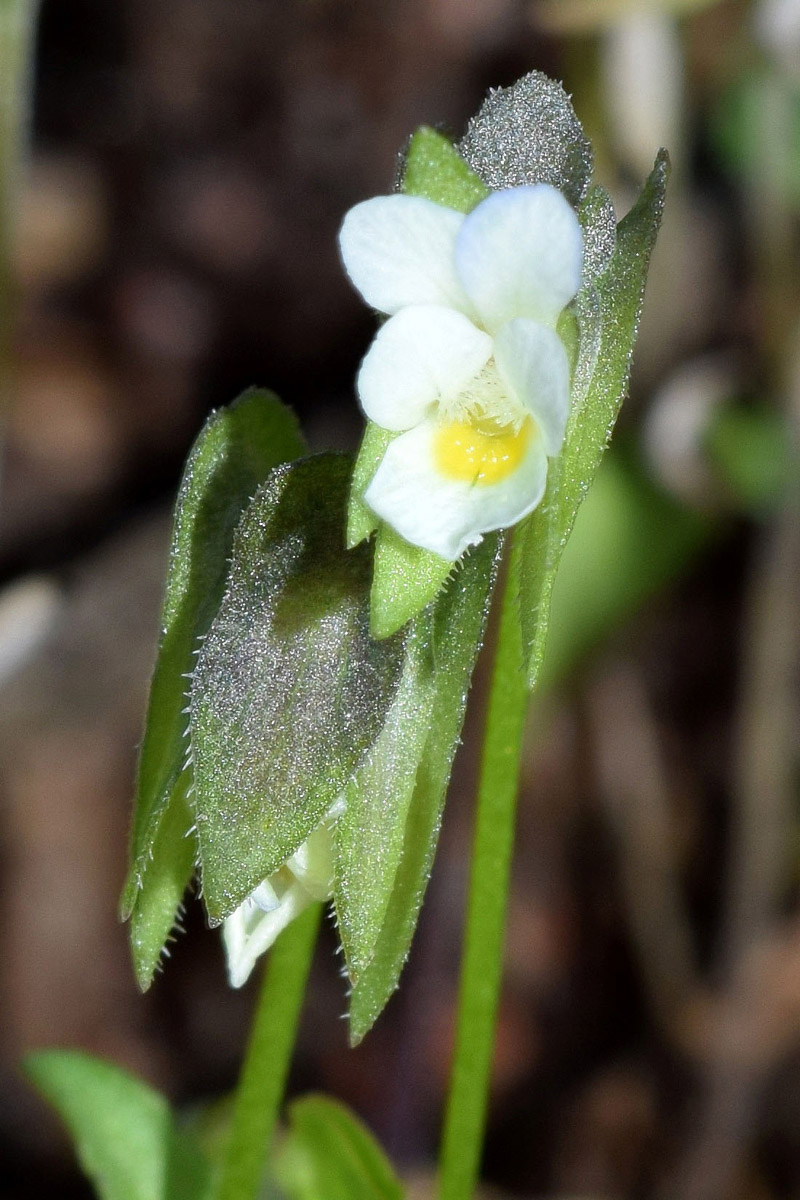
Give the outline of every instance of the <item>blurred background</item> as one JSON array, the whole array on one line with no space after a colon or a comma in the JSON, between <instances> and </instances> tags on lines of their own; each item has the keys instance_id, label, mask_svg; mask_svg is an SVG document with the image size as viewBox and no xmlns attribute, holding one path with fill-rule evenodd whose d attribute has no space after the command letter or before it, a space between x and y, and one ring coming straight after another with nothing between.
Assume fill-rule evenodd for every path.
<instances>
[{"instance_id":1,"label":"blurred background","mask_svg":"<svg viewBox=\"0 0 800 1200\"><path fill-rule=\"evenodd\" d=\"M624 213L663 143L675 163L664 227L655 255L631 387L612 450L582 511L559 578L545 682L531 709L485 1172L488 1196L766 1200L800 1196L800 991L798 686L800 682L800 0L118 0L46 0L35 50L30 158L13 174L13 141L5 135L3 201L12 280L0 271L0 302L17 304L12 405L6 417L0 546L0 922L0 1195L88 1197L59 1125L17 1075L20 1054L43 1044L81 1047L132 1068L190 1110L220 1096L234 1084L254 992L227 989L220 943L194 902L166 970L144 998L137 993L115 907L124 874L135 755L155 648L171 506L185 453L208 411L252 383L270 386L298 410L314 448L356 446L361 424L351 387L373 320L346 283L336 255L335 232L349 205L392 187L399 147L422 121L458 135L486 92L536 68L563 80L596 147L596 174ZM332 930L320 942L291 1089L323 1088L356 1108L425 1198L447 1074L486 662L479 669L428 900L401 990L361 1049L348 1051ZM12 121L15 69L14 0L0 0L2 121Z\"/></svg>"}]
</instances>

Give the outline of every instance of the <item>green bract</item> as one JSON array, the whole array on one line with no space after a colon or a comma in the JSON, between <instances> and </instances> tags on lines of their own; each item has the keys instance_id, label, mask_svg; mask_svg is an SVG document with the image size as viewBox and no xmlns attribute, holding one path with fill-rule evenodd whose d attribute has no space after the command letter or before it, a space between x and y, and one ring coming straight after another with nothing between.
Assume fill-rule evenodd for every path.
<instances>
[{"instance_id":1,"label":"green bract","mask_svg":"<svg viewBox=\"0 0 800 1200\"><path fill-rule=\"evenodd\" d=\"M361 909L386 913L369 962L356 976L350 1002L350 1037L357 1044L371 1027L395 989L407 957L432 866L450 772L461 731L472 672L482 642L502 539L492 534L466 558L455 580L451 582L436 604L433 621L433 640L435 697L428 732L418 764L403 833L403 844L389 899L385 904L386 881L366 880L368 890L361 899ZM364 801L359 808L367 821L381 822L381 813ZM340 892L347 886L347 880L334 881Z\"/></svg>"}]
</instances>

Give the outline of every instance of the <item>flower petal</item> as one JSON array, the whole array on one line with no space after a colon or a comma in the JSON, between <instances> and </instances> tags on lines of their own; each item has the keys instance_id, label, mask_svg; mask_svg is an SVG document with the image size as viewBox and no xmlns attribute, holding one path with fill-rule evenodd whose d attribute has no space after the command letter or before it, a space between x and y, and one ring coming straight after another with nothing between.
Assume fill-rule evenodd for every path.
<instances>
[{"instance_id":1,"label":"flower petal","mask_svg":"<svg viewBox=\"0 0 800 1200\"><path fill-rule=\"evenodd\" d=\"M333 837L331 829L327 824L322 824L310 834L294 855L287 860L286 866L314 900L326 900L331 896L333 883Z\"/></svg>"},{"instance_id":2,"label":"flower petal","mask_svg":"<svg viewBox=\"0 0 800 1200\"><path fill-rule=\"evenodd\" d=\"M482 202L465 218L456 242L456 268L464 290L487 328L493 333L514 317L526 317L553 327L562 310L576 294L581 284L583 237L577 215L563 195L551 185L540 184L497 191Z\"/></svg>"},{"instance_id":3,"label":"flower petal","mask_svg":"<svg viewBox=\"0 0 800 1200\"><path fill-rule=\"evenodd\" d=\"M286 926L312 902L313 898L300 882L295 880L284 892L277 907L270 911L264 911L251 896L240 905L224 923L222 935L226 953L229 981L232 987L241 987L247 980L258 958L266 952Z\"/></svg>"},{"instance_id":4,"label":"flower petal","mask_svg":"<svg viewBox=\"0 0 800 1200\"><path fill-rule=\"evenodd\" d=\"M542 432L546 454L556 455L562 446L569 409L570 385L569 363L563 342L554 330L523 318L519 318L505 324L496 336L494 344L494 356L500 376L519 401L534 417Z\"/></svg>"},{"instance_id":5,"label":"flower petal","mask_svg":"<svg viewBox=\"0 0 800 1200\"><path fill-rule=\"evenodd\" d=\"M547 469L547 458L541 437L535 429L518 468L499 483L483 484L444 476L435 463L434 440L443 428L439 422L429 419L391 441L364 498L368 505L411 543L429 550L449 561L458 559L468 546L477 544L486 532L512 525L537 507L544 493Z\"/></svg>"},{"instance_id":6,"label":"flower petal","mask_svg":"<svg viewBox=\"0 0 800 1200\"><path fill-rule=\"evenodd\" d=\"M339 241L343 264L354 285L368 304L382 312L392 314L409 304L442 304L463 310L467 308L467 302L455 271L454 252L456 237L465 217L461 214L421 197L396 195L370 199L357 205L347 213L340 232Z\"/></svg>"},{"instance_id":7,"label":"flower petal","mask_svg":"<svg viewBox=\"0 0 800 1200\"><path fill-rule=\"evenodd\" d=\"M475 377L491 356L492 340L461 313L438 305L415 305L403 309L387 321L378 332L362 363L357 382L358 393L364 413L376 424L393 431L407 430L423 420L430 405L440 399L455 396Z\"/></svg>"}]
</instances>

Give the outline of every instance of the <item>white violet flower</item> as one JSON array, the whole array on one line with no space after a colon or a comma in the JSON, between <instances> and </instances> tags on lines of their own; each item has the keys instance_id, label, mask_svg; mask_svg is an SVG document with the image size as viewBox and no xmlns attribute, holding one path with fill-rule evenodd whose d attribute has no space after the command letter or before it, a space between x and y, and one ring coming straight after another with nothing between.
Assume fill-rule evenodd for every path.
<instances>
[{"instance_id":1,"label":"white violet flower","mask_svg":"<svg viewBox=\"0 0 800 1200\"><path fill-rule=\"evenodd\" d=\"M411 543L454 561L491 530L511 526L536 508L545 492L548 457L560 453L569 409L570 382L567 352L555 329L559 315L580 289L584 238L575 212L561 192L546 183L494 191L467 216L423 198L400 194L370 199L355 206L346 216L340 234L341 257L352 282L368 304L387 315L361 365L356 389L368 419L395 433L363 498L368 506Z\"/></svg>"},{"instance_id":2,"label":"white violet flower","mask_svg":"<svg viewBox=\"0 0 800 1200\"><path fill-rule=\"evenodd\" d=\"M288 860L285 865L258 886L224 923L223 935L230 985L239 988L246 982L258 958L267 951L286 926L315 901L325 901L331 897L333 876L332 855L332 831L328 822L334 814L329 814L326 822L320 825Z\"/></svg>"}]
</instances>

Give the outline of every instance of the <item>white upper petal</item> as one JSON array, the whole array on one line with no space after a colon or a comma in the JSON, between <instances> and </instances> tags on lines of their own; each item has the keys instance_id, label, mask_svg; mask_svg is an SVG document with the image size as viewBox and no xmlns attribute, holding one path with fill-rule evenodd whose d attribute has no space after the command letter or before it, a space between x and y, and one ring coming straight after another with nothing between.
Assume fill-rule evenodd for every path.
<instances>
[{"instance_id":1,"label":"white upper petal","mask_svg":"<svg viewBox=\"0 0 800 1200\"><path fill-rule=\"evenodd\" d=\"M478 544L485 532L510 526L535 509L544 494L547 470L547 458L541 438L533 436L518 470L499 483L486 485L448 478L436 468L434 456L434 438L441 425L429 419L391 442L364 497L368 505L411 543L429 550L450 561L458 559L469 545Z\"/></svg>"},{"instance_id":2,"label":"white upper petal","mask_svg":"<svg viewBox=\"0 0 800 1200\"><path fill-rule=\"evenodd\" d=\"M499 374L509 389L533 416L541 429L547 454L554 455L561 449L569 410L570 385L569 366L566 350L560 338L554 330L523 318L518 318L504 325L497 334L494 344L494 355Z\"/></svg>"},{"instance_id":3,"label":"white upper petal","mask_svg":"<svg viewBox=\"0 0 800 1200\"><path fill-rule=\"evenodd\" d=\"M392 314L411 304L442 304L465 310L467 303L455 269L454 252L456 238L465 218L462 214L421 197L395 195L373 198L357 205L346 214L339 236L340 249L345 268L353 283L368 304L382 312Z\"/></svg>"},{"instance_id":4,"label":"white upper petal","mask_svg":"<svg viewBox=\"0 0 800 1200\"><path fill-rule=\"evenodd\" d=\"M546 183L497 191L483 201L464 219L456 243L456 268L464 290L486 328L493 332L515 317L526 317L553 327L562 310L576 294L581 284L583 236L576 214L561 192Z\"/></svg>"},{"instance_id":5,"label":"white upper petal","mask_svg":"<svg viewBox=\"0 0 800 1200\"><path fill-rule=\"evenodd\" d=\"M425 416L430 405L441 399L455 396L476 376L492 354L492 340L460 312L438 305L415 305L403 309L387 321L378 332L362 364L357 381L358 395L365 414L378 425L393 431L407 430L420 422Z\"/></svg>"}]
</instances>

